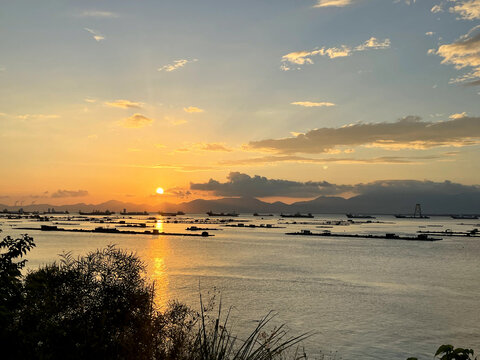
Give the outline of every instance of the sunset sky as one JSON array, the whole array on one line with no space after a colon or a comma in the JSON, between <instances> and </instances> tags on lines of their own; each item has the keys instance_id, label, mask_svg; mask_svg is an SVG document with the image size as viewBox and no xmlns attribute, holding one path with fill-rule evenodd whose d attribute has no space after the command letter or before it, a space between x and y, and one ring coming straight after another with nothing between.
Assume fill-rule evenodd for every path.
<instances>
[{"instance_id":1,"label":"sunset sky","mask_svg":"<svg viewBox=\"0 0 480 360\"><path fill-rule=\"evenodd\" d=\"M265 191L250 192L261 198L310 198L323 194L353 195L360 185L387 180L416 180L435 185L446 180L468 186L480 183L480 0L267 0L263 1L195 0L1 1L0 24L0 203L12 204L17 201L59 204L79 202L99 202L111 199L141 203L179 202L200 197L245 195L245 185L238 192L235 184L266 184ZM315 191L272 190L271 179L286 181L274 183L318 187ZM322 191L327 183L335 186L335 192ZM166 189L163 195L156 194L157 186Z\"/></svg>"}]
</instances>

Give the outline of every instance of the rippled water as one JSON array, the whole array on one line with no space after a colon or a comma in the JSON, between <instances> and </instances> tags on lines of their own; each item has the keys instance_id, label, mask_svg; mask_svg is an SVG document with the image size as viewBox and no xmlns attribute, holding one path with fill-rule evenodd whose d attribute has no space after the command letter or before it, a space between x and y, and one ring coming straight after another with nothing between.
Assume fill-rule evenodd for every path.
<instances>
[{"instance_id":1,"label":"rippled water","mask_svg":"<svg viewBox=\"0 0 480 360\"><path fill-rule=\"evenodd\" d=\"M317 232L325 230L312 225L295 225L284 229L232 228L210 225L223 229L210 238L49 232L29 231L38 245L28 256L30 268L54 260L61 251L71 251L75 254L83 254L93 249L112 243L137 252L148 264L150 276L157 281L158 299L163 304L172 299L178 299L194 306L198 306L199 286L204 294L215 286L221 294L223 306L233 306L234 325L240 333L256 325L255 321L270 310L278 312L277 323L287 323L292 335L312 330L317 333L304 343L307 353L314 357L324 353L337 352L337 358L350 359L405 359L411 355L430 360L439 344L451 343L457 346L469 346L480 351L480 238L446 237L440 242L427 242L371 239L286 236L285 231L308 229ZM352 233L380 233L391 232L413 234L418 230L442 231L448 229L464 231L479 227L480 220L455 220L445 217L434 217L428 220L395 219L389 216L376 218L389 223L336 226L330 231ZM13 235L26 232L14 228L25 223L0 219L3 235ZM163 224L159 225L165 232L184 232L188 224ZM255 223L277 224L278 217L261 219L248 216L240 216ZM345 218L338 215L318 215L313 221ZM99 225L82 223L74 227L86 227ZM40 223L28 223L36 227Z\"/></svg>"}]
</instances>

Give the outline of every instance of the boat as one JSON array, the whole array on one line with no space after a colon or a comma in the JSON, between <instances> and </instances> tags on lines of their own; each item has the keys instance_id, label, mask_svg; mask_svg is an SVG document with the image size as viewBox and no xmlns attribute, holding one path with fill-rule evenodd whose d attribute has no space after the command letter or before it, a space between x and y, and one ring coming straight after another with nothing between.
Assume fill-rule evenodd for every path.
<instances>
[{"instance_id":1,"label":"boat","mask_svg":"<svg viewBox=\"0 0 480 360\"><path fill-rule=\"evenodd\" d=\"M148 215L150 214L146 211L140 212L127 212L126 209L122 209L124 210L121 212L120 211L120 215Z\"/></svg>"},{"instance_id":2,"label":"boat","mask_svg":"<svg viewBox=\"0 0 480 360\"><path fill-rule=\"evenodd\" d=\"M422 215L421 206L420 204L416 204L414 214L412 215L407 215L399 214L393 215L397 218L420 219L428 219L431 217L424 215Z\"/></svg>"},{"instance_id":3,"label":"boat","mask_svg":"<svg viewBox=\"0 0 480 360\"><path fill-rule=\"evenodd\" d=\"M232 217L236 217L240 214L234 213L236 212L226 213L223 212L219 213L215 213L211 211L207 211L209 212L205 213L209 216L215 217L226 216Z\"/></svg>"},{"instance_id":4,"label":"boat","mask_svg":"<svg viewBox=\"0 0 480 360\"><path fill-rule=\"evenodd\" d=\"M116 213L108 210L104 211L94 210L91 212L85 212L79 211L79 215L111 215Z\"/></svg>"},{"instance_id":5,"label":"boat","mask_svg":"<svg viewBox=\"0 0 480 360\"><path fill-rule=\"evenodd\" d=\"M478 215L451 215L451 218L456 219L469 219L474 220L479 219Z\"/></svg>"},{"instance_id":6,"label":"boat","mask_svg":"<svg viewBox=\"0 0 480 360\"><path fill-rule=\"evenodd\" d=\"M366 215L356 214L348 213L345 215L349 218L364 219L375 219L375 217L370 215Z\"/></svg>"},{"instance_id":7,"label":"boat","mask_svg":"<svg viewBox=\"0 0 480 360\"><path fill-rule=\"evenodd\" d=\"M162 216L171 216L184 215L186 214L182 211L172 212L160 212L159 210L158 214Z\"/></svg>"},{"instance_id":8,"label":"boat","mask_svg":"<svg viewBox=\"0 0 480 360\"><path fill-rule=\"evenodd\" d=\"M294 213L296 214L280 214L281 217L288 218L314 218L314 216L310 213L306 214L302 214L298 212Z\"/></svg>"},{"instance_id":9,"label":"boat","mask_svg":"<svg viewBox=\"0 0 480 360\"><path fill-rule=\"evenodd\" d=\"M273 216L273 214L260 214L255 212L253 215L254 216L258 217L262 217Z\"/></svg>"}]
</instances>

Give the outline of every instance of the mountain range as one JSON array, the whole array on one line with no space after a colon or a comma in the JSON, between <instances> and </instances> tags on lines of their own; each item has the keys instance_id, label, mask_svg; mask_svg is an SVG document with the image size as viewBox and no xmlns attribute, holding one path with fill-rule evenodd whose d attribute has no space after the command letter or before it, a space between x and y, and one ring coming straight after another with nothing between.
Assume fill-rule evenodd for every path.
<instances>
[{"instance_id":1,"label":"mountain range","mask_svg":"<svg viewBox=\"0 0 480 360\"><path fill-rule=\"evenodd\" d=\"M279 201L271 203L263 201L253 197L239 197L223 198L212 200L198 199L177 204L165 203L153 205L131 203L112 200L98 204L89 204L81 203L65 205L35 204L21 206L25 211L45 211L49 208L53 208L57 211L67 211L71 212L99 210L103 211L107 210L119 212L125 209L129 211L142 211L155 212L159 211L174 212L181 210L187 213L205 213L206 211L248 213L252 212L267 213L289 213L293 212L328 213L394 214L410 214L414 212L415 204L420 203L425 214L480 214L480 193L441 194L435 193L407 193L395 192L393 193L370 193L356 196L346 199L342 197L326 196L321 196L314 199L287 204ZM9 206L0 204L0 209L18 210L20 206Z\"/></svg>"}]
</instances>

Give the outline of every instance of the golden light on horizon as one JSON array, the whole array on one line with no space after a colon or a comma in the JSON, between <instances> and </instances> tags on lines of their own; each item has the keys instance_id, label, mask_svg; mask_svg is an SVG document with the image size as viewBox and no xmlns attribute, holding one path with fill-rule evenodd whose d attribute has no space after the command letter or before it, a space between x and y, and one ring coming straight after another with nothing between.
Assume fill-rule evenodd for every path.
<instances>
[{"instance_id":1,"label":"golden light on horizon","mask_svg":"<svg viewBox=\"0 0 480 360\"><path fill-rule=\"evenodd\" d=\"M156 190L156 193L162 195L160 194L164 194L164 189L160 187L159 186Z\"/></svg>"}]
</instances>

